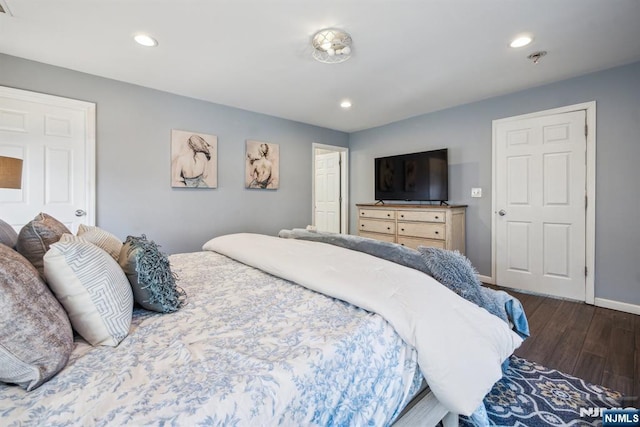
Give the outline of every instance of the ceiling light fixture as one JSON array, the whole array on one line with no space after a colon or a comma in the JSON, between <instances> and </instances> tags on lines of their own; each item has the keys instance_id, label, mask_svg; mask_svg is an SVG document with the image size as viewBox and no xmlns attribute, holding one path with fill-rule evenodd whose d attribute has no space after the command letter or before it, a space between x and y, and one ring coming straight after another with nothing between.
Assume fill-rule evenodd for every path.
<instances>
[{"instance_id":1,"label":"ceiling light fixture","mask_svg":"<svg viewBox=\"0 0 640 427\"><path fill-rule=\"evenodd\" d=\"M158 45L158 42L152 37L146 34L141 33L134 36L134 40L139 44L146 47L154 47Z\"/></svg>"},{"instance_id":2,"label":"ceiling light fixture","mask_svg":"<svg viewBox=\"0 0 640 427\"><path fill-rule=\"evenodd\" d=\"M510 47L515 48L523 47L531 43L533 39L532 38L532 37L527 35L523 35L516 38L510 43Z\"/></svg>"},{"instance_id":3,"label":"ceiling light fixture","mask_svg":"<svg viewBox=\"0 0 640 427\"><path fill-rule=\"evenodd\" d=\"M344 109L349 109L353 106L352 105L351 101L347 100L343 100L340 104L340 107Z\"/></svg>"},{"instance_id":4,"label":"ceiling light fixture","mask_svg":"<svg viewBox=\"0 0 640 427\"><path fill-rule=\"evenodd\" d=\"M329 28L318 31L312 38L311 42L314 49L312 55L317 61L325 63L340 63L348 60L351 56L352 51L351 46L352 40L349 34L342 30Z\"/></svg>"}]
</instances>

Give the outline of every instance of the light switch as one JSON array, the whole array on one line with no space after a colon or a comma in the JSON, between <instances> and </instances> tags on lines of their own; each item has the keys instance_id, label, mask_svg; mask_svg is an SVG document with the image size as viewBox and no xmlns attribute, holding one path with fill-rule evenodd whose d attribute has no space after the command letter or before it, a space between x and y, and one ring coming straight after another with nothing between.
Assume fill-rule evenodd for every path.
<instances>
[{"instance_id":1,"label":"light switch","mask_svg":"<svg viewBox=\"0 0 640 427\"><path fill-rule=\"evenodd\" d=\"M471 197L475 198L479 198L482 197L482 188L472 188L471 191Z\"/></svg>"}]
</instances>

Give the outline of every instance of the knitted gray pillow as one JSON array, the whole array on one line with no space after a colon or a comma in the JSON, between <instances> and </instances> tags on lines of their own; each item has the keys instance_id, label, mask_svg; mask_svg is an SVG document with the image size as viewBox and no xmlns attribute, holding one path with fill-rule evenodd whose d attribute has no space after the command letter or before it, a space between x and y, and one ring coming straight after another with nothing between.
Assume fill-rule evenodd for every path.
<instances>
[{"instance_id":1,"label":"knitted gray pillow","mask_svg":"<svg viewBox=\"0 0 640 427\"><path fill-rule=\"evenodd\" d=\"M0 381L19 385L29 391L37 387L52 377L65 366L74 347L72 329L66 313L29 261L17 252L0 243L0 325Z\"/></svg>"},{"instance_id":2,"label":"knitted gray pillow","mask_svg":"<svg viewBox=\"0 0 640 427\"><path fill-rule=\"evenodd\" d=\"M18 235L11 225L0 219L0 244L4 244L10 248L15 248L16 243L18 238Z\"/></svg>"},{"instance_id":3,"label":"knitted gray pillow","mask_svg":"<svg viewBox=\"0 0 640 427\"><path fill-rule=\"evenodd\" d=\"M51 216L45 213L40 213L31 221L22 228L19 234L16 246L16 250L29 260L39 272L41 277L46 280L44 273L44 267L43 258L45 254L49 249L51 244L56 243L64 233L71 233L66 226Z\"/></svg>"},{"instance_id":4,"label":"knitted gray pillow","mask_svg":"<svg viewBox=\"0 0 640 427\"><path fill-rule=\"evenodd\" d=\"M168 258L164 253L160 252L159 247L155 242L147 240L146 235L140 237L128 236L120 252L119 263L128 278L132 288L135 302L144 308L148 310L164 313L175 312L183 305L186 298L185 292L180 288L176 286L176 276L171 270Z\"/></svg>"}]
</instances>

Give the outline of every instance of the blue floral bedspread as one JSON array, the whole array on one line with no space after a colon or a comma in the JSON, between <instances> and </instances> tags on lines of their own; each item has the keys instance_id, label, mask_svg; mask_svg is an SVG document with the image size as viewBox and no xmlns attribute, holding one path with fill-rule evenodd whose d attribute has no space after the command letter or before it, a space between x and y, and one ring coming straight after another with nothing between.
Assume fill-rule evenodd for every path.
<instances>
[{"instance_id":1,"label":"blue floral bedspread","mask_svg":"<svg viewBox=\"0 0 640 427\"><path fill-rule=\"evenodd\" d=\"M388 425L417 391L421 381L415 350L405 344L382 317L285 281L212 252L171 255L171 264L189 298L186 306L173 314L158 314L136 308L129 336L117 347L92 347L79 338L68 365L57 376L35 390L27 392L15 386L0 385L0 423L4 426L42 425L174 425L178 426L333 425Z\"/></svg>"}]
</instances>

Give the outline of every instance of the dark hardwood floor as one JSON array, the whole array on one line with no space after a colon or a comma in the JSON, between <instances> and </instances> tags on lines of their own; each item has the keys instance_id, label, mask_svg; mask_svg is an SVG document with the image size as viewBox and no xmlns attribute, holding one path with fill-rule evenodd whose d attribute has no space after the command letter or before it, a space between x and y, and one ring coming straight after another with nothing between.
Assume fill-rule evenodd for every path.
<instances>
[{"instance_id":1,"label":"dark hardwood floor","mask_svg":"<svg viewBox=\"0 0 640 427\"><path fill-rule=\"evenodd\" d=\"M530 324L531 335L515 353L516 355L580 378L590 383L602 385L622 393L627 397L635 400L625 400L629 406L640 407L640 316L593 306L581 303L515 292L510 289L505 289L522 302Z\"/></svg>"}]
</instances>

